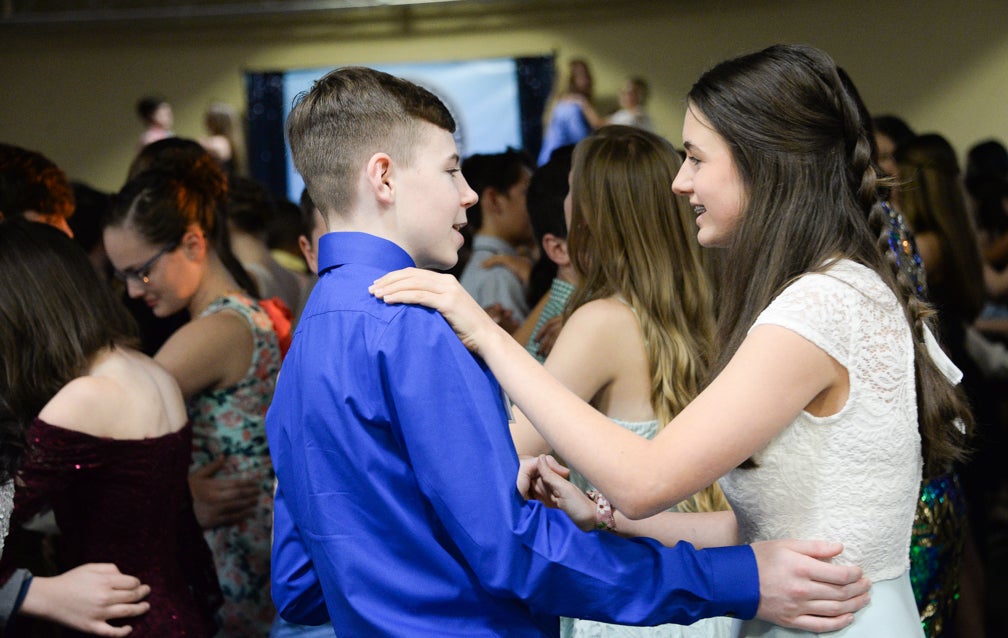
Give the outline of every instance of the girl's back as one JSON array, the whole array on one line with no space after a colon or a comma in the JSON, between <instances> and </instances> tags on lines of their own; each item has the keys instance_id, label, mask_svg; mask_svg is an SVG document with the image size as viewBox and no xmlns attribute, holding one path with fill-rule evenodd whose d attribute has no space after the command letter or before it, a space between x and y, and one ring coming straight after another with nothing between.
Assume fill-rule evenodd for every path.
<instances>
[{"instance_id":1,"label":"girl's back","mask_svg":"<svg viewBox=\"0 0 1008 638\"><path fill-rule=\"evenodd\" d=\"M115 439L140 439L157 437L180 430L187 423L186 411L180 390L171 375L151 359L135 350L114 347L95 356L87 373L69 382L48 402L38 415L42 420L90 435Z\"/></svg>"},{"instance_id":2,"label":"girl's back","mask_svg":"<svg viewBox=\"0 0 1008 638\"><path fill-rule=\"evenodd\" d=\"M566 322L545 364L551 373L609 417L624 421L654 421L656 417L651 401L651 382L648 360L640 327L632 308L616 296L589 301L576 310Z\"/></svg>"},{"instance_id":3,"label":"girl's back","mask_svg":"<svg viewBox=\"0 0 1008 638\"><path fill-rule=\"evenodd\" d=\"M207 636L214 634L213 612L221 600L211 556L194 517L187 480L192 434L178 387L168 373L142 354L119 347L98 354L87 374L71 381L49 401L27 431L31 446L21 470L15 501L15 520L26 520L48 504L52 506L61 535L60 544L67 568L87 563L112 563L151 586L151 611L131 622L134 636L184 635Z\"/></svg>"}]
</instances>

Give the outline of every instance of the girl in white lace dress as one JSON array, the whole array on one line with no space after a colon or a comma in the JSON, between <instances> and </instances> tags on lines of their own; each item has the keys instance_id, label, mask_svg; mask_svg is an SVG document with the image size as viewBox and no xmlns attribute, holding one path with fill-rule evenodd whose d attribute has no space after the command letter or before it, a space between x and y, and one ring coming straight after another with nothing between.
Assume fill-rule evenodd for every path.
<instances>
[{"instance_id":1,"label":"girl in white lace dress","mask_svg":"<svg viewBox=\"0 0 1008 638\"><path fill-rule=\"evenodd\" d=\"M547 370L582 398L632 432L650 439L699 392L713 347L714 324L712 291L693 232L692 212L685 198L674 196L669 187L682 162L672 145L655 134L625 126L608 126L579 143L572 157L571 188L564 203L570 258L579 280L565 311L566 323L544 364ZM562 638L727 638L731 621L722 618L702 620L690 627L671 625L644 628L607 625L602 622L565 618L560 621ZM536 455L550 452L550 447L520 412L512 429L519 455ZM708 493L688 501L691 507L725 503ZM573 479L584 489L588 487L574 467ZM735 537L727 535L714 544L733 544Z\"/></svg>"},{"instance_id":2,"label":"girl in white lace dress","mask_svg":"<svg viewBox=\"0 0 1008 638\"><path fill-rule=\"evenodd\" d=\"M391 302L419 302L439 308L468 346L483 356L507 392L555 451L577 468L613 502L617 531L639 534L639 526L660 524L670 536L677 528L704 533L703 514L662 513L657 520L641 521L719 477L735 512L741 542L784 537L842 541L845 549L832 562L859 566L873 582L870 604L852 616L823 617L838 610L827 603L814 616L788 620L791 625L820 632L842 628L844 637L915 637L923 635L907 574L910 535L922 469L938 471L961 454L962 435L955 424L969 423L969 414L956 389L957 374L925 326L926 312L897 280L865 219L876 194L876 174L870 160L872 143L855 101L828 55L809 46L777 46L718 64L691 88L683 130L687 158L672 187L694 206L700 244L723 249L724 267L719 287L716 375L706 388L652 440L633 435L596 412L537 366L446 279L414 271L390 274L377 282L373 292ZM591 518L593 504L553 474L547 456L537 466L558 500L577 518L586 503ZM737 622L738 636L807 635L757 621Z\"/></svg>"}]
</instances>

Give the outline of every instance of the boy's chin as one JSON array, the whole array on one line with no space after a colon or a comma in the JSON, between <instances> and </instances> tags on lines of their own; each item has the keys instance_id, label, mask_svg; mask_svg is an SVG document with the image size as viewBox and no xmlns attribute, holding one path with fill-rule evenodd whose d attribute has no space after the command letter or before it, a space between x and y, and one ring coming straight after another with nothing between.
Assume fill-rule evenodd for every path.
<instances>
[{"instance_id":1,"label":"boy's chin","mask_svg":"<svg viewBox=\"0 0 1008 638\"><path fill-rule=\"evenodd\" d=\"M431 270L446 271L454 267L458 261L457 253L456 255L452 255L452 258L429 258L425 263L417 262L418 267Z\"/></svg>"}]
</instances>

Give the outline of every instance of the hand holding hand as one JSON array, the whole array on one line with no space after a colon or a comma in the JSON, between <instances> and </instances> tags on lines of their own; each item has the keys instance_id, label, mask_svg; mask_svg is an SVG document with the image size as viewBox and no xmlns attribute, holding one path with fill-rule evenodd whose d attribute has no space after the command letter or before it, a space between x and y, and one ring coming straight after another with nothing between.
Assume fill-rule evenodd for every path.
<instances>
[{"instance_id":1,"label":"hand holding hand","mask_svg":"<svg viewBox=\"0 0 1008 638\"><path fill-rule=\"evenodd\" d=\"M33 577L21 609L24 614L53 621L76 630L102 636L119 637L129 635L133 629L129 626L112 626L107 620L133 617L149 612L150 604L143 600L150 594L150 587L141 583L137 578L122 574L114 564L85 564L54 577Z\"/></svg>"},{"instance_id":2,"label":"hand holding hand","mask_svg":"<svg viewBox=\"0 0 1008 638\"><path fill-rule=\"evenodd\" d=\"M449 274L441 274L417 268L407 268L387 274L375 281L369 290L374 296L390 304L399 303L420 304L437 310L444 316L464 344L471 352L478 353L482 340L494 334L500 334L502 330L468 293L461 286L455 277Z\"/></svg>"},{"instance_id":3,"label":"hand holding hand","mask_svg":"<svg viewBox=\"0 0 1008 638\"><path fill-rule=\"evenodd\" d=\"M596 505L579 487L567 480L570 470L562 465L552 455L539 455L537 466L541 488L548 500L539 498L551 506L563 510L582 530L587 531L595 528L595 519Z\"/></svg>"},{"instance_id":4,"label":"hand holding hand","mask_svg":"<svg viewBox=\"0 0 1008 638\"><path fill-rule=\"evenodd\" d=\"M261 494L261 481L256 478L215 478L215 474L224 466L225 458L221 457L189 474L189 484L193 499L193 507L197 519L203 529L208 529L219 526L236 524L253 516Z\"/></svg>"},{"instance_id":5,"label":"hand holding hand","mask_svg":"<svg viewBox=\"0 0 1008 638\"><path fill-rule=\"evenodd\" d=\"M759 573L760 599L757 617L778 625L819 633L834 631L849 625L853 620L853 613L866 605L870 599L870 584L858 567L835 565L824 562L842 552L842 544L816 541L778 540L754 543L752 547L756 557Z\"/></svg>"},{"instance_id":6,"label":"hand holding hand","mask_svg":"<svg viewBox=\"0 0 1008 638\"><path fill-rule=\"evenodd\" d=\"M553 457L546 455L537 456L520 456L517 483L518 490L526 500L539 500L549 507L557 507L551 496L551 491L548 485L542 480L541 469L545 467L552 474L558 477L558 481L563 481L569 474L570 470L558 462ZM540 465L549 461L552 465Z\"/></svg>"},{"instance_id":7,"label":"hand holding hand","mask_svg":"<svg viewBox=\"0 0 1008 638\"><path fill-rule=\"evenodd\" d=\"M516 482L516 486L520 494L527 500L538 500L536 489L536 484L538 481L538 457L534 456L519 456L519 467Z\"/></svg>"}]
</instances>

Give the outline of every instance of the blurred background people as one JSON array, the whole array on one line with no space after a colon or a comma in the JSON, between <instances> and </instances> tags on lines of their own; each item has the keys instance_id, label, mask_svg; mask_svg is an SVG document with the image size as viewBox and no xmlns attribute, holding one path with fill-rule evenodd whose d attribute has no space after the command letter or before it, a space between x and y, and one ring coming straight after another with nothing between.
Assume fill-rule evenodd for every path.
<instances>
[{"instance_id":1,"label":"blurred background people","mask_svg":"<svg viewBox=\"0 0 1008 638\"><path fill-rule=\"evenodd\" d=\"M620 108L607 119L609 124L633 126L653 132L654 128L650 117L647 112L645 107L649 94L649 87L647 81L640 77L632 77L626 81L620 91L618 100Z\"/></svg>"},{"instance_id":2,"label":"blurred background people","mask_svg":"<svg viewBox=\"0 0 1008 638\"><path fill-rule=\"evenodd\" d=\"M174 123L172 107L165 99L155 96L147 96L138 100L136 107L137 114L144 125L144 130L139 137L138 148L141 148L149 144L175 135L172 130Z\"/></svg>"},{"instance_id":3,"label":"blurred background people","mask_svg":"<svg viewBox=\"0 0 1008 638\"><path fill-rule=\"evenodd\" d=\"M187 309L191 318L161 346L154 358L179 382L194 427L190 479L196 513L212 551L224 600L218 616L223 637L266 636L275 614L269 593L270 534L273 486L273 474L264 429L265 412L272 398L281 358L280 331L256 296L256 285L230 251L225 205L228 182L218 164L198 145L201 155L188 164L164 164L139 173L122 188L104 231L105 250L130 296L143 300L159 318Z\"/></svg>"},{"instance_id":4,"label":"blurred background people","mask_svg":"<svg viewBox=\"0 0 1008 638\"><path fill-rule=\"evenodd\" d=\"M566 75L555 82L554 94L546 108L544 131L542 144L538 157L537 166L546 163L554 150L562 146L576 143L588 135L602 123L593 106L594 86L592 74L586 59L573 59L568 63Z\"/></svg>"},{"instance_id":5,"label":"blurred background people","mask_svg":"<svg viewBox=\"0 0 1008 638\"><path fill-rule=\"evenodd\" d=\"M526 284L532 264L528 254L533 237L527 207L527 193L533 165L530 157L522 151L509 149L503 153L471 155L462 162L461 170L466 180L481 199L467 211L467 228L472 234L471 253L459 279L463 287L485 308L497 306L509 317L509 332L513 332L524 320L529 310L526 298Z\"/></svg>"},{"instance_id":6,"label":"blurred background people","mask_svg":"<svg viewBox=\"0 0 1008 638\"><path fill-rule=\"evenodd\" d=\"M0 223L0 357L4 362L0 376L0 416L6 433L20 439L3 441L5 455L18 443L24 450L15 488L13 522L21 525L50 506L61 533L57 547L61 570L97 563L108 576L119 576L116 566L139 578L146 586L142 592L128 579L119 593L96 581L90 585L122 606L121 616L135 616L140 593L149 592L143 614L125 621L129 626L103 634L145 636L184 635L210 637L217 631L213 615L221 599L210 552L195 519L187 481L192 431L177 384L164 369L136 350L135 325L78 246L61 232L42 224L16 221ZM5 552L0 569L7 581L19 557ZM80 616L71 625L80 630L100 628L103 624ZM96 592L84 590L73 594L87 599ZM59 621L71 622L73 611Z\"/></svg>"},{"instance_id":7,"label":"blurred background people","mask_svg":"<svg viewBox=\"0 0 1008 638\"><path fill-rule=\"evenodd\" d=\"M199 140L200 144L217 160L228 175L243 175L245 171L244 148L241 122L235 109L229 104L221 102L213 102L207 109L204 115L204 125L207 135Z\"/></svg>"}]
</instances>

